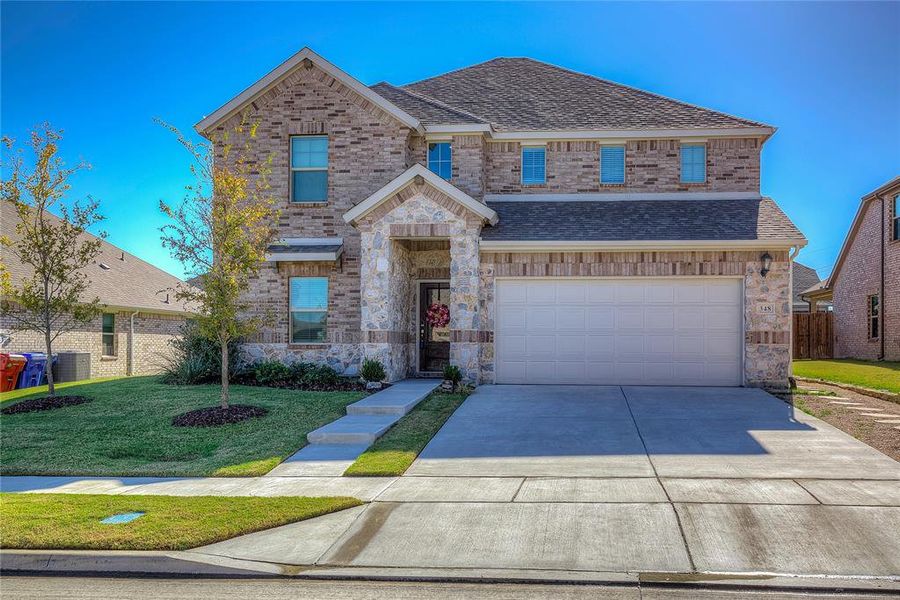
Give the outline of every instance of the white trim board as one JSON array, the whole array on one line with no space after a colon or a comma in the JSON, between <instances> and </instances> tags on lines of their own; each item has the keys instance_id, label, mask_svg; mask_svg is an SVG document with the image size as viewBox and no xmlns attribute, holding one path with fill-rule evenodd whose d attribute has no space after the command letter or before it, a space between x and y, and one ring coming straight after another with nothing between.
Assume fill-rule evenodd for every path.
<instances>
[{"instance_id":1,"label":"white trim board","mask_svg":"<svg viewBox=\"0 0 900 600\"><path fill-rule=\"evenodd\" d=\"M427 182L491 224L496 224L499 218L496 212L484 204L474 199L457 188L422 165L417 163L373 194L343 214L345 222L355 225L358 220L389 198L413 183L416 177L421 177Z\"/></svg>"},{"instance_id":2,"label":"white trim board","mask_svg":"<svg viewBox=\"0 0 900 600\"><path fill-rule=\"evenodd\" d=\"M589 201L635 201L668 200L760 200L764 197L754 192L651 192L647 193L578 193L506 194L485 194L485 202L566 202Z\"/></svg>"},{"instance_id":3,"label":"white trim board","mask_svg":"<svg viewBox=\"0 0 900 600\"><path fill-rule=\"evenodd\" d=\"M645 250L653 251L662 250L700 250L757 249L761 250L779 248L789 249L806 245L806 240L681 240L648 240L601 241L541 240L534 241L522 240L487 240L481 239L479 247L483 251L545 252L550 251L626 251Z\"/></svg>"},{"instance_id":4,"label":"white trim board","mask_svg":"<svg viewBox=\"0 0 900 600\"><path fill-rule=\"evenodd\" d=\"M409 127L423 134L424 129L418 120L345 72L318 55L308 47L305 47L233 98L197 123L194 128L200 133L210 130L222 121L235 113L300 67L304 60L309 60L322 70Z\"/></svg>"}]
</instances>

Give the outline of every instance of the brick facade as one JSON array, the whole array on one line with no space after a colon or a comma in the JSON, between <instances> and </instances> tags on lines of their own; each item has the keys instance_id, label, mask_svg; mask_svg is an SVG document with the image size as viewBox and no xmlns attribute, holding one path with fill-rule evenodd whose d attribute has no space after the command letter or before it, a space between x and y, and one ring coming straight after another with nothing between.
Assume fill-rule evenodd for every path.
<instances>
[{"instance_id":1,"label":"brick facade","mask_svg":"<svg viewBox=\"0 0 900 600\"><path fill-rule=\"evenodd\" d=\"M869 296L879 294L881 301L881 334L884 338L884 360L900 361L900 241L891 240L891 220L894 198L900 191L900 186L865 202L864 208L844 260L832 281L834 316L834 345L836 358L853 358L876 360L880 356L882 339L870 338L868 330L868 313L867 300ZM882 240L884 244L885 263L884 293L881 292L881 264Z\"/></svg>"},{"instance_id":2,"label":"brick facade","mask_svg":"<svg viewBox=\"0 0 900 600\"><path fill-rule=\"evenodd\" d=\"M115 313L115 338L116 356L103 356L102 337L102 317L98 316L90 322L60 336L53 344L53 352L89 352L91 356L91 377L124 376L129 374L129 359L128 352L131 312L121 311ZM132 351L132 375L146 375L159 373L166 362L174 356L170 341L179 336L185 320L182 316L139 312L134 318L134 335ZM0 330L10 334L10 342L2 351L11 353L30 352L43 352L45 347L42 336L32 331L11 331L12 323L7 316L0 316Z\"/></svg>"}]
</instances>

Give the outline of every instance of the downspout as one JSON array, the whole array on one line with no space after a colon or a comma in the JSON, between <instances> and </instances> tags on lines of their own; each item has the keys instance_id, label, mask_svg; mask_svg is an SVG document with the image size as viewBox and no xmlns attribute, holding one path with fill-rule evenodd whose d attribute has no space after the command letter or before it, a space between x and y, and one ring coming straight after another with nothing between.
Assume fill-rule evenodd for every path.
<instances>
[{"instance_id":1,"label":"downspout","mask_svg":"<svg viewBox=\"0 0 900 600\"><path fill-rule=\"evenodd\" d=\"M134 317L139 314L139 311L134 311L130 316L129 335L127 353L127 367L126 376L132 376L134 371L133 366L134 331Z\"/></svg>"},{"instance_id":2,"label":"downspout","mask_svg":"<svg viewBox=\"0 0 900 600\"><path fill-rule=\"evenodd\" d=\"M885 286L886 244L887 236L885 216L886 210L885 195L881 195L881 262L879 302L879 338L880 342L879 361L885 360L885 312L884 308L885 304Z\"/></svg>"}]
</instances>

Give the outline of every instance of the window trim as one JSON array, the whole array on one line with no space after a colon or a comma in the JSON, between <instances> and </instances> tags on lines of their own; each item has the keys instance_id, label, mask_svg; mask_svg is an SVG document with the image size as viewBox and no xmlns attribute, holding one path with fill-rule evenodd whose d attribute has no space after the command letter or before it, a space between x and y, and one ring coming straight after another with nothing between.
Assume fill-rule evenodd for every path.
<instances>
[{"instance_id":1,"label":"window trim","mask_svg":"<svg viewBox=\"0 0 900 600\"><path fill-rule=\"evenodd\" d=\"M546 153L546 146L532 144L530 145L522 145L520 152L520 162L521 178L520 176L521 185L526 186L541 186L546 185L547 179L546 164L547 160ZM526 150L541 150L543 153L543 178L539 181L526 181L525 176L525 156Z\"/></svg>"},{"instance_id":2,"label":"window trim","mask_svg":"<svg viewBox=\"0 0 900 600\"><path fill-rule=\"evenodd\" d=\"M627 149L626 144L601 144L599 151L599 181L601 186L626 186L626 161ZM603 182L603 150L606 148L622 148L622 177L621 181L609 182Z\"/></svg>"},{"instance_id":3,"label":"window trim","mask_svg":"<svg viewBox=\"0 0 900 600\"><path fill-rule=\"evenodd\" d=\"M449 182L453 176L453 152L452 141L448 140L434 140L426 142L426 157L427 167L431 172ZM430 155L430 145L446 145L448 149L449 155L446 160L439 159L435 162L438 164L447 163L449 168L449 175L445 178L432 168L432 161Z\"/></svg>"},{"instance_id":4,"label":"window trim","mask_svg":"<svg viewBox=\"0 0 900 600\"><path fill-rule=\"evenodd\" d=\"M871 342L880 339L881 328L880 313L881 304L879 294L871 294L866 297L867 317L866 326L867 324L867 337ZM873 337L873 329L876 334Z\"/></svg>"},{"instance_id":5,"label":"window trim","mask_svg":"<svg viewBox=\"0 0 900 600\"><path fill-rule=\"evenodd\" d=\"M330 160L330 140L328 135L324 134L299 134L288 136L288 156L289 178L289 203L293 205L301 204L310 204L323 205L328 203L329 188L328 175ZM308 139L321 138L326 140L326 163L325 167L293 167L293 140L302 138ZM294 200L294 171L303 172L325 172L326 176L326 191L324 200Z\"/></svg>"},{"instance_id":6,"label":"window trim","mask_svg":"<svg viewBox=\"0 0 900 600\"><path fill-rule=\"evenodd\" d=\"M706 143L681 143L679 150L679 159L680 183L690 185L697 185L706 184L708 179L708 151ZM691 180L685 179L685 169L684 148L703 148L703 175L701 180Z\"/></svg>"},{"instance_id":7,"label":"window trim","mask_svg":"<svg viewBox=\"0 0 900 600\"><path fill-rule=\"evenodd\" d=\"M114 358L118 356L117 340L116 335L116 313L112 312L101 312L101 357ZM105 331L106 327L104 322L107 315L109 315L112 319L112 330L109 332ZM110 345L112 349L112 353L106 353L107 346L106 339L108 335L110 339Z\"/></svg>"},{"instance_id":8,"label":"window trim","mask_svg":"<svg viewBox=\"0 0 900 600\"><path fill-rule=\"evenodd\" d=\"M330 279L326 276L292 276L288 278L288 339L290 345L319 345L328 344L327 338L328 334L328 320L330 289ZM316 309L304 308L294 309L292 299L293 280L325 280L325 307L322 309ZM295 340L293 336L293 317L294 313L315 314L324 314L324 334L322 340Z\"/></svg>"},{"instance_id":9,"label":"window trim","mask_svg":"<svg viewBox=\"0 0 900 600\"><path fill-rule=\"evenodd\" d=\"M893 198L892 212L890 222L891 231L890 232L890 238L892 242L900 241L900 194L896 194Z\"/></svg>"}]
</instances>

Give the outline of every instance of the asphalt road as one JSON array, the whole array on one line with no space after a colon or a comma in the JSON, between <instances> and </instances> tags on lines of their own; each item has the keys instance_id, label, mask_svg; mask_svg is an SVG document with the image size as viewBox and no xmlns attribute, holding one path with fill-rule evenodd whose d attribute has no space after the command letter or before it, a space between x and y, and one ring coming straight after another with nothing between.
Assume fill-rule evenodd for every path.
<instances>
[{"instance_id":1,"label":"asphalt road","mask_svg":"<svg viewBox=\"0 0 900 600\"><path fill-rule=\"evenodd\" d=\"M764 598L768 600L809 600L821 595L805 593L732 592L717 590L641 588L631 587L605 587L589 585L535 585L497 584L414 583L392 582L280 580L170 579L39 577L5 576L0 581L0 595L4 600L34 599L101 600L150 599L211 600L216 598L267 600L297 599L334 600L408 600L424 598L431 600L526 600L550 598L554 600L656 600L725 599ZM840 595L841 599L850 598L868 599L885 596L854 595Z\"/></svg>"}]
</instances>

